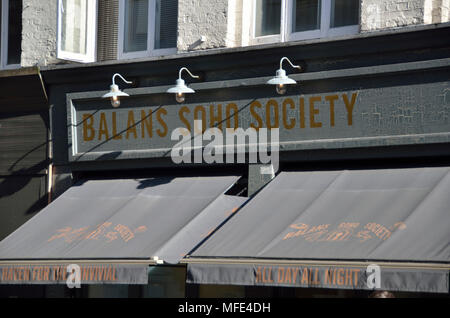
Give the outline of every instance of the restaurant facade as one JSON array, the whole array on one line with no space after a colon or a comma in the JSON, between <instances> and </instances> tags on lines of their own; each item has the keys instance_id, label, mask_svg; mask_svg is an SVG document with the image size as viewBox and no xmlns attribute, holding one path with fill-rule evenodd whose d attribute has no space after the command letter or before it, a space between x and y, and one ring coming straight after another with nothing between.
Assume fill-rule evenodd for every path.
<instances>
[{"instance_id":1,"label":"restaurant facade","mask_svg":"<svg viewBox=\"0 0 450 318\"><path fill-rule=\"evenodd\" d=\"M49 109L45 162L49 204L0 241L0 297L367 297L376 290L388 290L398 297L448 297L450 289L450 216L449 212L450 160L450 24L444 23L365 33L208 50L192 50L179 54L131 59L42 66L30 75L36 85L34 96ZM291 81L284 92L270 82L282 67ZM179 100L170 90L181 77L192 91ZM112 90L111 81L122 93L119 105L104 96ZM23 78L16 74L16 88Z\"/></svg>"}]
</instances>

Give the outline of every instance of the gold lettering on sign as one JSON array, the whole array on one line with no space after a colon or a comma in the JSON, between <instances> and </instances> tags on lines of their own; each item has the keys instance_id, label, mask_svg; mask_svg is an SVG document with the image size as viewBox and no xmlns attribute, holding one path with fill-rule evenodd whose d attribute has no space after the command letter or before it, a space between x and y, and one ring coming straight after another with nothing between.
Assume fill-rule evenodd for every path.
<instances>
[{"instance_id":1,"label":"gold lettering on sign","mask_svg":"<svg viewBox=\"0 0 450 318\"><path fill-rule=\"evenodd\" d=\"M152 111L149 111L149 112L148 116L145 111L146 110L141 110L141 137L144 138L145 138L146 134L145 135L146 131L149 138L153 137L153 128L152 115Z\"/></svg>"},{"instance_id":2,"label":"gold lettering on sign","mask_svg":"<svg viewBox=\"0 0 450 318\"><path fill-rule=\"evenodd\" d=\"M126 135L126 139L129 139L129 135L132 134L133 134L135 140L137 138L137 134L136 125L134 117L134 113L131 109L128 113L128 117Z\"/></svg>"},{"instance_id":3,"label":"gold lettering on sign","mask_svg":"<svg viewBox=\"0 0 450 318\"><path fill-rule=\"evenodd\" d=\"M202 122L202 131L200 132L204 133L206 129L207 120L206 119L206 111L204 107L200 105L194 108L194 119L198 121L199 120L203 121Z\"/></svg>"},{"instance_id":4,"label":"gold lettering on sign","mask_svg":"<svg viewBox=\"0 0 450 318\"><path fill-rule=\"evenodd\" d=\"M217 106L217 113L216 113L214 105L210 105L210 128L216 127L222 130L222 106L223 105L219 104Z\"/></svg>"},{"instance_id":5,"label":"gold lettering on sign","mask_svg":"<svg viewBox=\"0 0 450 318\"><path fill-rule=\"evenodd\" d=\"M192 132L190 124L188 120L185 116L185 113L189 114L190 113L190 109L186 106L182 106L184 107L181 107L178 113L181 121L185 126L189 132Z\"/></svg>"},{"instance_id":6,"label":"gold lettering on sign","mask_svg":"<svg viewBox=\"0 0 450 318\"><path fill-rule=\"evenodd\" d=\"M294 118L290 118L289 122L288 123L287 108L288 104L290 109L295 109L295 105L294 101L290 98L287 98L283 101L282 106L282 110L283 124L285 128L289 130L293 128L294 128L296 123Z\"/></svg>"},{"instance_id":7,"label":"gold lettering on sign","mask_svg":"<svg viewBox=\"0 0 450 318\"><path fill-rule=\"evenodd\" d=\"M347 111L348 125L351 126L353 125L353 110L355 105L357 94L358 93L353 93L351 99L350 103L346 94L342 95L345 105Z\"/></svg>"},{"instance_id":8,"label":"gold lettering on sign","mask_svg":"<svg viewBox=\"0 0 450 318\"><path fill-rule=\"evenodd\" d=\"M94 139L95 135L95 131L93 127L94 121L93 115L89 114L83 114L82 118L83 126L83 140L86 141L90 141Z\"/></svg>"},{"instance_id":9,"label":"gold lettering on sign","mask_svg":"<svg viewBox=\"0 0 450 318\"><path fill-rule=\"evenodd\" d=\"M106 140L109 139L108 128L105 113L101 113L100 116L100 123L99 130L98 139L101 140L103 135L104 135Z\"/></svg>"},{"instance_id":10,"label":"gold lettering on sign","mask_svg":"<svg viewBox=\"0 0 450 318\"><path fill-rule=\"evenodd\" d=\"M202 133L208 128L216 127L221 130L228 128L239 128L239 115L248 122L248 126L256 130L263 128L278 128L286 130L299 129L315 129L337 127L353 127L358 96L357 92L340 94L301 96L297 99L292 97L280 98L273 98L262 100L253 100L249 104L240 107L234 102L191 106L182 106L175 112L175 116L169 114L169 108L160 107L156 108L106 112L102 111L93 114L89 113L80 114L82 120L78 125L82 127L82 141L87 142L95 140L102 141L128 139L146 139L167 137L169 130L167 118L179 118L179 123L170 122L170 128L184 127L191 133L194 120L202 120Z\"/></svg>"},{"instance_id":11,"label":"gold lettering on sign","mask_svg":"<svg viewBox=\"0 0 450 318\"><path fill-rule=\"evenodd\" d=\"M279 128L279 113L278 108L279 106L276 100L272 99L269 99L266 105L266 124L268 129L277 128ZM273 118L273 122L272 120L271 118Z\"/></svg>"},{"instance_id":12,"label":"gold lettering on sign","mask_svg":"<svg viewBox=\"0 0 450 318\"><path fill-rule=\"evenodd\" d=\"M330 110L330 126L333 127L335 126L335 101L339 99L339 96L337 95L330 95L325 97L325 99L329 102Z\"/></svg>"},{"instance_id":13,"label":"gold lettering on sign","mask_svg":"<svg viewBox=\"0 0 450 318\"><path fill-rule=\"evenodd\" d=\"M305 102L303 97L301 97L299 101L300 103L299 108L300 124L300 128L302 128L302 129L306 127L305 124Z\"/></svg>"},{"instance_id":14,"label":"gold lettering on sign","mask_svg":"<svg viewBox=\"0 0 450 318\"><path fill-rule=\"evenodd\" d=\"M236 129L239 128L239 116L238 118L239 111L238 106L234 103L228 103L226 107L226 119L227 117L226 126L227 124L226 128L232 128ZM234 122L234 127L231 127L231 118L233 118ZM231 115L231 111L233 111L233 115Z\"/></svg>"},{"instance_id":15,"label":"gold lettering on sign","mask_svg":"<svg viewBox=\"0 0 450 318\"><path fill-rule=\"evenodd\" d=\"M56 234L52 235L47 241L49 243L55 240L63 239L66 243L71 243L75 241L92 240L98 240L102 241L106 240L107 244L120 238L125 242L127 242L135 238L136 235L147 231L147 227L142 225L134 229L134 230L125 225L121 224L114 225L110 222L105 222L99 225L94 229L89 230L89 228L85 227L73 229L71 226L56 230Z\"/></svg>"},{"instance_id":16,"label":"gold lettering on sign","mask_svg":"<svg viewBox=\"0 0 450 318\"><path fill-rule=\"evenodd\" d=\"M253 128L258 131L261 128L263 128L263 124L262 119L258 113L257 113L255 108L259 108L260 109L262 108L262 104L258 101L253 101L250 105L250 112L252 116L257 122L257 126L253 123L250 124L250 127Z\"/></svg>"},{"instance_id":17,"label":"gold lettering on sign","mask_svg":"<svg viewBox=\"0 0 450 318\"><path fill-rule=\"evenodd\" d=\"M321 101L321 97L319 96L315 96L317 97L310 97L309 101L310 111L310 127L313 128L318 128L322 127L322 123L320 122L316 122L315 119L315 115L318 115L320 110L314 107L315 102L319 102Z\"/></svg>"},{"instance_id":18,"label":"gold lettering on sign","mask_svg":"<svg viewBox=\"0 0 450 318\"><path fill-rule=\"evenodd\" d=\"M292 224L288 227L295 230L286 233L282 239L283 240L293 239L298 237L310 242L342 242L355 240L360 243L375 239L384 240L382 241L389 239L394 231L406 229L407 225L402 222L398 222L389 227L377 223L371 222L364 225L357 222L343 222L337 225L327 224L312 225L301 223Z\"/></svg>"},{"instance_id":19,"label":"gold lettering on sign","mask_svg":"<svg viewBox=\"0 0 450 318\"><path fill-rule=\"evenodd\" d=\"M163 108L160 108L156 113L157 117L157 121L159 122L163 129L157 129L157 133L160 137L164 137L166 136L168 132L168 128L167 125L162 117L162 115L167 115L167 110Z\"/></svg>"}]
</instances>

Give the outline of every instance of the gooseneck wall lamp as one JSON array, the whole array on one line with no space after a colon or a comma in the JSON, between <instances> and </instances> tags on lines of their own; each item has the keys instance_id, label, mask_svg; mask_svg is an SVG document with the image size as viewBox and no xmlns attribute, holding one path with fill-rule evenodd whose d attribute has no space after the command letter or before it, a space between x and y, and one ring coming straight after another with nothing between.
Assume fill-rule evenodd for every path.
<instances>
[{"instance_id":1,"label":"gooseneck wall lamp","mask_svg":"<svg viewBox=\"0 0 450 318\"><path fill-rule=\"evenodd\" d=\"M132 84L132 82L131 81L127 81L123 76L117 73L113 75L112 80L112 84L110 87L110 92L109 92L101 97L104 98L110 98L111 100L111 105L115 108L119 107L120 105L120 97L127 96L129 96L129 94L123 92L119 89L118 85L115 84L115 77L118 76L126 83L128 84Z\"/></svg>"},{"instance_id":2,"label":"gooseneck wall lamp","mask_svg":"<svg viewBox=\"0 0 450 318\"><path fill-rule=\"evenodd\" d=\"M282 57L280 61L280 67L276 72L276 76L268 81L267 80L267 84L274 85L276 85L276 89L277 93L281 95L286 93L287 89L287 85L296 84L297 82L286 75L286 71L283 69L282 64L284 60L287 60L292 67L301 70L301 66L295 65L286 57Z\"/></svg>"},{"instance_id":3,"label":"gooseneck wall lamp","mask_svg":"<svg viewBox=\"0 0 450 318\"><path fill-rule=\"evenodd\" d=\"M185 81L181 78L182 72L184 69L191 77L195 78L199 78L199 76L193 75L186 67L182 67L179 71L179 77L176 81L176 86L172 87L166 91L168 92L166 93L173 93L177 95L175 95L177 103L183 103L185 100L185 94L188 93L195 93L195 91L187 86L185 83Z\"/></svg>"}]
</instances>

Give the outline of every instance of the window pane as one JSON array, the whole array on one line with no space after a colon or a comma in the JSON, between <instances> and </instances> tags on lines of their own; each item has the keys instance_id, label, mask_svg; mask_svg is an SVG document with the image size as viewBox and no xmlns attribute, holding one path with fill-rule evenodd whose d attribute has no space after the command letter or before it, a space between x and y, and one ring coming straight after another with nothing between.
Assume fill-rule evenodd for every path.
<instances>
[{"instance_id":1,"label":"window pane","mask_svg":"<svg viewBox=\"0 0 450 318\"><path fill-rule=\"evenodd\" d=\"M320 0L295 0L293 3L293 28L292 32L300 32L304 31L320 29L320 17L321 13Z\"/></svg>"},{"instance_id":2,"label":"window pane","mask_svg":"<svg viewBox=\"0 0 450 318\"><path fill-rule=\"evenodd\" d=\"M255 37L262 36L280 34L281 13L281 0L256 0L255 16Z\"/></svg>"},{"instance_id":3,"label":"window pane","mask_svg":"<svg viewBox=\"0 0 450 318\"><path fill-rule=\"evenodd\" d=\"M330 27L338 27L352 25L357 25L359 22L359 0L332 0L331 15Z\"/></svg>"},{"instance_id":4,"label":"window pane","mask_svg":"<svg viewBox=\"0 0 450 318\"><path fill-rule=\"evenodd\" d=\"M8 55L7 64L20 64L21 56L21 50L22 28L22 1L9 1L8 26Z\"/></svg>"},{"instance_id":5,"label":"window pane","mask_svg":"<svg viewBox=\"0 0 450 318\"><path fill-rule=\"evenodd\" d=\"M155 49L171 48L175 48L177 45L177 32L178 10L178 0L157 0L156 3L155 26Z\"/></svg>"},{"instance_id":6,"label":"window pane","mask_svg":"<svg viewBox=\"0 0 450 318\"><path fill-rule=\"evenodd\" d=\"M67 52L79 54L86 54L87 44L87 34L88 12L88 0L63 0L62 2L61 15L61 50Z\"/></svg>"},{"instance_id":7,"label":"window pane","mask_svg":"<svg viewBox=\"0 0 450 318\"><path fill-rule=\"evenodd\" d=\"M124 40L124 52L147 51L148 20L148 10L149 0L127 0L125 3L125 17Z\"/></svg>"}]
</instances>

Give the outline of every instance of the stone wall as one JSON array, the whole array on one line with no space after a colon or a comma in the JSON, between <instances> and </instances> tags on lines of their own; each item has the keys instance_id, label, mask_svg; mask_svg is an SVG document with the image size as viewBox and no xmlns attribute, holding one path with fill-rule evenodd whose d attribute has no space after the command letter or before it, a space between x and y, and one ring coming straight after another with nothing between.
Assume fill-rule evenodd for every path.
<instances>
[{"instance_id":1,"label":"stone wall","mask_svg":"<svg viewBox=\"0 0 450 318\"><path fill-rule=\"evenodd\" d=\"M416 25L447 22L449 21L449 0L361 0L361 31L364 32Z\"/></svg>"},{"instance_id":2,"label":"stone wall","mask_svg":"<svg viewBox=\"0 0 450 318\"><path fill-rule=\"evenodd\" d=\"M177 45L178 51L186 51L208 49L226 47L227 42L228 22L228 0L180 0L178 10L178 38Z\"/></svg>"},{"instance_id":3,"label":"stone wall","mask_svg":"<svg viewBox=\"0 0 450 318\"><path fill-rule=\"evenodd\" d=\"M22 36L22 47L21 66L45 65L52 64L57 62L56 56L57 20L57 0L23 0L23 10L22 17L23 21Z\"/></svg>"},{"instance_id":4,"label":"stone wall","mask_svg":"<svg viewBox=\"0 0 450 318\"><path fill-rule=\"evenodd\" d=\"M236 47L248 44L243 35L247 34L250 27L250 17L243 17L244 5L248 5L248 0L179 0L178 21L178 33L177 48L180 53L188 51ZM450 0L361 0L361 32L368 32L415 25L448 22L449 20ZM45 65L64 62L56 58L57 38L57 0L23 0L22 62L22 66Z\"/></svg>"}]
</instances>

